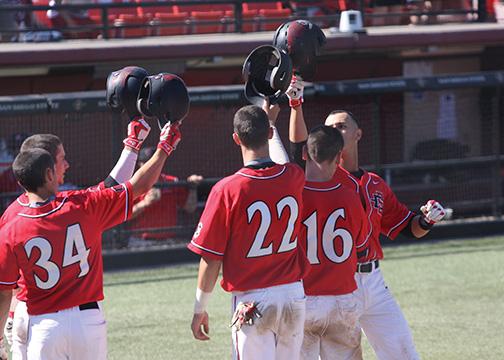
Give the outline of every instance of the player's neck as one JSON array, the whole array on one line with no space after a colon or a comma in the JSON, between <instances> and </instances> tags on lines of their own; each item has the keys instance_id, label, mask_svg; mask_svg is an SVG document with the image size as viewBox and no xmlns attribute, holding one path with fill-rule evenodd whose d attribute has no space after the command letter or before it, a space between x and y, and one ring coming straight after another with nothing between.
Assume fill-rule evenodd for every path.
<instances>
[{"instance_id":1,"label":"player's neck","mask_svg":"<svg viewBox=\"0 0 504 360\"><path fill-rule=\"evenodd\" d=\"M330 166L318 164L314 161L307 161L305 170L306 180L314 182L325 182L329 181L333 178L334 174L336 168L334 166Z\"/></svg>"},{"instance_id":2,"label":"player's neck","mask_svg":"<svg viewBox=\"0 0 504 360\"><path fill-rule=\"evenodd\" d=\"M269 151L267 146L256 150L249 149L242 146L242 153L243 163L246 164L258 159L270 158L269 157Z\"/></svg>"},{"instance_id":3,"label":"player's neck","mask_svg":"<svg viewBox=\"0 0 504 360\"><path fill-rule=\"evenodd\" d=\"M342 157L341 158L340 162L340 166L346 170L351 173L359 170L358 153L357 151L349 152L344 152Z\"/></svg>"},{"instance_id":4,"label":"player's neck","mask_svg":"<svg viewBox=\"0 0 504 360\"><path fill-rule=\"evenodd\" d=\"M41 203L47 201L50 197L54 195L54 193L50 190L46 188L40 188L35 192L26 192L27 198L28 196L29 203Z\"/></svg>"}]
</instances>

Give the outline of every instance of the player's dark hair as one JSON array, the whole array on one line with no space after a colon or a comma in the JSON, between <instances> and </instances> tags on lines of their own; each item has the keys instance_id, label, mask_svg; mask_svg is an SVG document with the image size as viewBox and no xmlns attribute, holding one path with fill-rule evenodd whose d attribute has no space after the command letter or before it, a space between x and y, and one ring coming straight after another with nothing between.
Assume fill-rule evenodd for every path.
<instances>
[{"instance_id":1,"label":"player's dark hair","mask_svg":"<svg viewBox=\"0 0 504 360\"><path fill-rule=\"evenodd\" d=\"M256 150L267 144L269 135L270 126L268 117L265 111L259 107L254 105L249 105L241 108L235 113L233 123L235 133L239 136L241 143L247 148L254 150Z\"/></svg>"},{"instance_id":2,"label":"player's dark hair","mask_svg":"<svg viewBox=\"0 0 504 360\"><path fill-rule=\"evenodd\" d=\"M58 148L62 143L60 139L56 135L50 134L35 134L25 139L21 145L20 152L24 152L31 149L37 148L42 149L48 152L52 156L54 161L56 161L56 157Z\"/></svg>"},{"instance_id":3,"label":"player's dark hair","mask_svg":"<svg viewBox=\"0 0 504 360\"><path fill-rule=\"evenodd\" d=\"M54 161L50 153L44 149L34 148L19 153L14 160L12 167L16 179L28 192L36 192L38 188L42 187L45 183L46 179L45 178L46 172L48 168L54 169Z\"/></svg>"},{"instance_id":4,"label":"player's dark hair","mask_svg":"<svg viewBox=\"0 0 504 360\"><path fill-rule=\"evenodd\" d=\"M308 135L307 144L307 150L309 158L318 163L322 163L329 160L330 161L334 159L342 150L344 145L344 141L340 131L332 127L324 125L320 125L312 129Z\"/></svg>"},{"instance_id":5,"label":"player's dark hair","mask_svg":"<svg viewBox=\"0 0 504 360\"><path fill-rule=\"evenodd\" d=\"M328 116L334 115L337 114L345 114L356 123L356 124L359 129L361 128L360 121L355 116L353 113L347 110L334 110L330 112Z\"/></svg>"}]
</instances>

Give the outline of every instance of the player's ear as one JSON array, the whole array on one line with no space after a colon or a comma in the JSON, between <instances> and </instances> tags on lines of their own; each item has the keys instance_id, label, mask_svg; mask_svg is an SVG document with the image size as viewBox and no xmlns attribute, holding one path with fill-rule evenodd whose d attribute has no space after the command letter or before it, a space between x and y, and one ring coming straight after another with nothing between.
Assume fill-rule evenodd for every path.
<instances>
[{"instance_id":1,"label":"player's ear","mask_svg":"<svg viewBox=\"0 0 504 360\"><path fill-rule=\"evenodd\" d=\"M232 135L233 140L235 143L236 144L240 146L241 144L241 142L237 133L234 132Z\"/></svg>"},{"instance_id":2,"label":"player's ear","mask_svg":"<svg viewBox=\"0 0 504 360\"><path fill-rule=\"evenodd\" d=\"M274 131L272 127L270 126L268 134L268 139L272 139L273 137L273 135Z\"/></svg>"},{"instance_id":3,"label":"player's ear","mask_svg":"<svg viewBox=\"0 0 504 360\"><path fill-rule=\"evenodd\" d=\"M360 140L362 137L362 129L359 128L356 133L356 140L359 141L360 141Z\"/></svg>"},{"instance_id":4,"label":"player's ear","mask_svg":"<svg viewBox=\"0 0 504 360\"><path fill-rule=\"evenodd\" d=\"M308 159L308 155L307 146L305 145L303 145L302 152L302 159L305 161L309 160Z\"/></svg>"}]
</instances>

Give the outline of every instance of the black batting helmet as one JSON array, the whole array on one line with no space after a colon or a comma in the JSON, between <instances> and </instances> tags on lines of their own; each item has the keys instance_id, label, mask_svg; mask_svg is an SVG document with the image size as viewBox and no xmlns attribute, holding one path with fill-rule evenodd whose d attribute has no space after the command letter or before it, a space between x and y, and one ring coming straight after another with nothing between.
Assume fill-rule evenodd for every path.
<instances>
[{"instance_id":1,"label":"black batting helmet","mask_svg":"<svg viewBox=\"0 0 504 360\"><path fill-rule=\"evenodd\" d=\"M134 66L129 66L120 70L110 73L107 79L106 92L106 97L107 105L115 112L120 113L125 111L130 118L140 116L136 106L137 98L143 79L149 75L146 70L140 67Z\"/></svg>"},{"instance_id":2,"label":"black batting helmet","mask_svg":"<svg viewBox=\"0 0 504 360\"><path fill-rule=\"evenodd\" d=\"M296 20L284 23L276 30L273 41L273 45L287 53L290 57L292 61L294 72L304 80L313 82L316 69L316 58L319 54L326 41L326 37L320 28L316 25L306 20Z\"/></svg>"},{"instance_id":3,"label":"black batting helmet","mask_svg":"<svg viewBox=\"0 0 504 360\"><path fill-rule=\"evenodd\" d=\"M182 121L186 116L189 110L189 97L186 85L182 79L176 75L168 73L160 73L160 74L149 76L145 78L138 95L137 104L138 110L147 117L157 117L160 129L168 122Z\"/></svg>"},{"instance_id":4,"label":"black batting helmet","mask_svg":"<svg viewBox=\"0 0 504 360\"><path fill-rule=\"evenodd\" d=\"M290 83L292 75L292 64L288 55L284 52L270 45L264 45L256 48L249 54L244 63L242 73L244 79L246 83L245 88L245 96L251 103L258 106L262 106L265 98L269 98L271 104L276 103L281 95L286 91Z\"/></svg>"}]
</instances>

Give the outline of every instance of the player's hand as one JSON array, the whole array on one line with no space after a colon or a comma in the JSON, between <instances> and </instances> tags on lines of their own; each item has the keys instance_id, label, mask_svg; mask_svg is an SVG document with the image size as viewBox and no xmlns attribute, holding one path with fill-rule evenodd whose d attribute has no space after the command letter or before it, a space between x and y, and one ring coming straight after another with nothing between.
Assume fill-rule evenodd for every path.
<instances>
[{"instance_id":1,"label":"player's hand","mask_svg":"<svg viewBox=\"0 0 504 360\"><path fill-rule=\"evenodd\" d=\"M195 338L199 340L205 341L210 339L208 335L209 333L209 319L208 314L205 310L203 313L194 313L191 325L191 329Z\"/></svg>"},{"instance_id":2,"label":"player's hand","mask_svg":"<svg viewBox=\"0 0 504 360\"><path fill-rule=\"evenodd\" d=\"M144 119L140 118L136 118L131 121L128 125L127 138L123 140L124 145L139 152L143 142L147 137L151 129L148 123Z\"/></svg>"},{"instance_id":3,"label":"player's hand","mask_svg":"<svg viewBox=\"0 0 504 360\"><path fill-rule=\"evenodd\" d=\"M429 200L426 204L421 207L420 209L426 222L432 225L433 225L442 220L446 214L446 212L442 205L438 202L434 200Z\"/></svg>"},{"instance_id":4,"label":"player's hand","mask_svg":"<svg viewBox=\"0 0 504 360\"><path fill-rule=\"evenodd\" d=\"M289 100L289 105L291 108L295 108L299 106L303 103L304 83L301 78L293 74L292 79L290 85L286 92L286 94Z\"/></svg>"},{"instance_id":5,"label":"player's hand","mask_svg":"<svg viewBox=\"0 0 504 360\"><path fill-rule=\"evenodd\" d=\"M10 346L12 346L13 341L12 340L13 320L13 318L9 316L7 319L4 329L4 338Z\"/></svg>"},{"instance_id":6,"label":"player's hand","mask_svg":"<svg viewBox=\"0 0 504 360\"><path fill-rule=\"evenodd\" d=\"M176 147L181 140L181 134L179 129L180 123L176 122L172 124L170 123L165 124L163 128L161 129L160 140L157 147L158 149L162 149L169 157L172 153L176 148Z\"/></svg>"},{"instance_id":7,"label":"player's hand","mask_svg":"<svg viewBox=\"0 0 504 360\"><path fill-rule=\"evenodd\" d=\"M3 339L4 338L0 337L0 360L8 360L8 354L6 349L4 345Z\"/></svg>"},{"instance_id":8,"label":"player's hand","mask_svg":"<svg viewBox=\"0 0 504 360\"><path fill-rule=\"evenodd\" d=\"M269 121L272 126L275 126L280 110L280 106L278 104L270 105L269 100L268 98L265 98L262 109L265 111L268 116Z\"/></svg>"}]
</instances>

